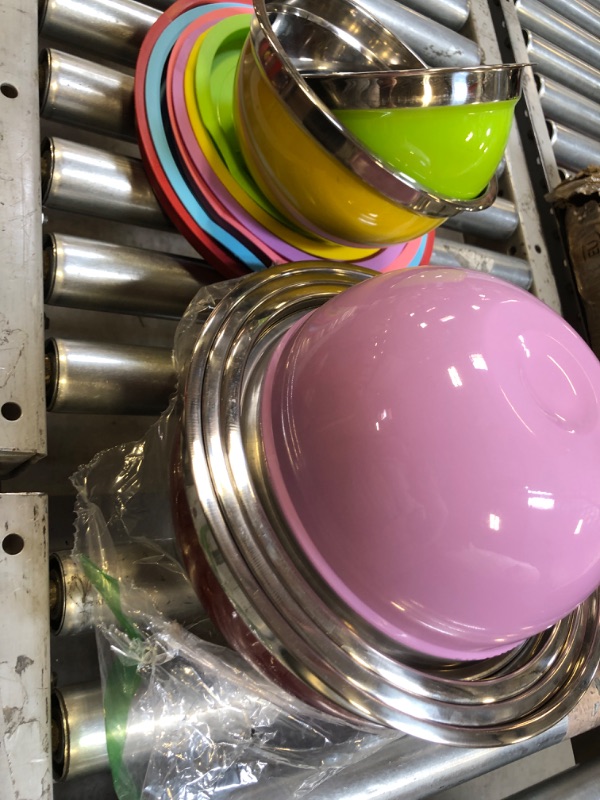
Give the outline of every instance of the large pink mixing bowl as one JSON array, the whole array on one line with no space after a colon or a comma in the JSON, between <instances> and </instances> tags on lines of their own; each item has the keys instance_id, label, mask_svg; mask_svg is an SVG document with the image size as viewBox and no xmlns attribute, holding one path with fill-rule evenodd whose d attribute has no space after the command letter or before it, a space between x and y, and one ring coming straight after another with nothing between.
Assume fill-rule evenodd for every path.
<instances>
[{"instance_id":1,"label":"large pink mixing bowl","mask_svg":"<svg viewBox=\"0 0 600 800\"><path fill-rule=\"evenodd\" d=\"M430 267L378 276L345 291L303 319L281 342L267 370L261 413L265 457L273 493L290 529L293 546L344 604L350 622L357 618L384 639L429 655L455 659L483 658L502 652L553 624L586 598L600 582L600 364L589 348L563 319L531 295L495 278L459 269Z\"/></svg>"}]
</instances>

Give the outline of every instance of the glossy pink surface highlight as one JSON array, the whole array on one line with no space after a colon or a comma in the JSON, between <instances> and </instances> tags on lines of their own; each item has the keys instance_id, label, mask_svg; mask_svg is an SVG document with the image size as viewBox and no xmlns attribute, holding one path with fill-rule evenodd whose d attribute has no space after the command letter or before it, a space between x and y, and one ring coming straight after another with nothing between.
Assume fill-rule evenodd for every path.
<instances>
[{"instance_id":1,"label":"glossy pink surface highlight","mask_svg":"<svg viewBox=\"0 0 600 800\"><path fill-rule=\"evenodd\" d=\"M600 363L576 332L559 316L527 292L492 277L460 269L429 267L380 275L346 291L303 319L280 343L267 369L261 411L262 432L271 486L299 548L319 574L355 614L389 638L419 652L444 658L475 659L500 653L553 624L585 599L600 582Z\"/></svg>"}]
</instances>

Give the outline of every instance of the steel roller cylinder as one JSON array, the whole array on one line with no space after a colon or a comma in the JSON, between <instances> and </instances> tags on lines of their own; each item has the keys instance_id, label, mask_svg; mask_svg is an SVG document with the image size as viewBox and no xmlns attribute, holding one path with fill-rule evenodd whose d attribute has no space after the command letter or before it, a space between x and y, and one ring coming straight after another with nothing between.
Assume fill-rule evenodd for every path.
<instances>
[{"instance_id":1,"label":"steel roller cylinder","mask_svg":"<svg viewBox=\"0 0 600 800\"><path fill-rule=\"evenodd\" d=\"M457 31L463 27L469 18L470 12L470 0L435 0L435 2L428 2L428 0L404 0L403 5L408 7L421 14L447 27Z\"/></svg>"},{"instance_id":2,"label":"steel roller cylinder","mask_svg":"<svg viewBox=\"0 0 600 800\"><path fill-rule=\"evenodd\" d=\"M42 144L41 168L42 178L42 202L50 208L93 216L125 223L170 230L171 225L163 213L149 184L141 161L112 153L108 151L58 138L46 138Z\"/></svg>"},{"instance_id":3,"label":"steel roller cylinder","mask_svg":"<svg viewBox=\"0 0 600 800\"><path fill-rule=\"evenodd\" d=\"M597 140L600 129L600 105L548 78L536 74L535 79L544 115L547 119L567 126L573 130Z\"/></svg>"},{"instance_id":4,"label":"steel roller cylinder","mask_svg":"<svg viewBox=\"0 0 600 800\"><path fill-rule=\"evenodd\" d=\"M65 413L106 414L158 414L165 410L175 386L175 376L171 350L139 346L100 344L59 339L49 339L46 344L45 366L46 372L46 402L49 411Z\"/></svg>"},{"instance_id":5,"label":"steel roller cylinder","mask_svg":"<svg viewBox=\"0 0 600 800\"><path fill-rule=\"evenodd\" d=\"M417 12L400 4L394 0L359 0L360 4L401 40L416 52L431 67L450 66L472 66L480 64L482 60L482 52L476 43Z\"/></svg>"},{"instance_id":6,"label":"steel roller cylinder","mask_svg":"<svg viewBox=\"0 0 600 800\"><path fill-rule=\"evenodd\" d=\"M160 11L132 0L88 0L84 3L74 3L67 0L39 0L39 25L40 35L60 43L68 44L87 52L91 52L108 59L131 66L135 65L139 49L146 33L160 15Z\"/></svg>"},{"instance_id":7,"label":"steel roller cylinder","mask_svg":"<svg viewBox=\"0 0 600 800\"><path fill-rule=\"evenodd\" d=\"M584 63L595 68L600 68L600 50L597 37L584 29L579 27L555 12L547 8L545 4L536 0L516 0L515 5L520 22L522 26L575 57Z\"/></svg>"},{"instance_id":8,"label":"steel roller cylinder","mask_svg":"<svg viewBox=\"0 0 600 800\"><path fill-rule=\"evenodd\" d=\"M51 697L51 731L53 776L56 782L104 771L109 767L105 730L102 692L99 686L78 685L54 690Z\"/></svg>"},{"instance_id":9,"label":"steel roller cylinder","mask_svg":"<svg viewBox=\"0 0 600 800\"><path fill-rule=\"evenodd\" d=\"M544 5L552 9L558 14L567 19L570 20L593 36L600 38L600 7L594 5L584 0L544 0Z\"/></svg>"},{"instance_id":10,"label":"steel roller cylinder","mask_svg":"<svg viewBox=\"0 0 600 800\"><path fill-rule=\"evenodd\" d=\"M518 216L514 204L503 198L497 198L493 205L489 208L476 213L464 213L446 221L443 227L466 234L485 237L494 240L504 241L515 233L519 224Z\"/></svg>"},{"instance_id":11,"label":"steel roller cylinder","mask_svg":"<svg viewBox=\"0 0 600 800\"><path fill-rule=\"evenodd\" d=\"M139 595L148 598L149 608L170 619L177 621L203 638L203 631L211 632L205 613L187 578L174 559L148 545L140 544L124 544L116 547L114 562L111 566L111 576L119 581L127 592L132 586ZM79 561L68 551L58 551L51 554L49 559L50 591L50 622L52 633L61 636L69 636L91 630L96 623L113 621L113 616L93 587Z\"/></svg>"},{"instance_id":12,"label":"steel roller cylinder","mask_svg":"<svg viewBox=\"0 0 600 800\"><path fill-rule=\"evenodd\" d=\"M218 280L216 273L200 261L170 254L117 245L104 242L59 234L51 234L45 237L43 255L45 303L74 308L176 319L180 317L188 304L200 287Z\"/></svg>"},{"instance_id":13,"label":"steel roller cylinder","mask_svg":"<svg viewBox=\"0 0 600 800\"><path fill-rule=\"evenodd\" d=\"M549 120L547 126L554 154L558 165L572 171L582 170L589 166L600 165L600 142L569 129L565 126Z\"/></svg>"},{"instance_id":14,"label":"steel roller cylinder","mask_svg":"<svg viewBox=\"0 0 600 800\"><path fill-rule=\"evenodd\" d=\"M525 289L530 289L532 282L532 276L531 269L527 261L506 254L472 246L465 247L463 243L443 239L437 235L434 245L432 255L429 261L432 265L461 267L481 271L499 278Z\"/></svg>"},{"instance_id":15,"label":"steel roller cylinder","mask_svg":"<svg viewBox=\"0 0 600 800\"><path fill-rule=\"evenodd\" d=\"M535 72L547 77L595 102L600 98L600 70L584 63L582 61L527 30L524 30L527 56L534 66Z\"/></svg>"},{"instance_id":16,"label":"steel roller cylinder","mask_svg":"<svg viewBox=\"0 0 600 800\"><path fill-rule=\"evenodd\" d=\"M80 684L72 686L54 689L51 699L52 751L53 772L55 781L64 781L109 770L110 766L107 748L106 726L111 724L110 709L106 718L101 687L96 684ZM144 765L152 753L157 732L163 735L176 734L182 726L201 725L214 742L235 742L239 744L245 739L250 742L252 735L249 719L233 707L197 707L187 711L178 706L172 713L161 715L157 723L152 715L138 712L134 704L129 713L126 731L119 730L117 735L126 737L128 750L137 764Z\"/></svg>"},{"instance_id":17,"label":"steel roller cylinder","mask_svg":"<svg viewBox=\"0 0 600 800\"><path fill-rule=\"evenodd\" d=\"M136 137L133 101L133 76L117 70L53 49L45 49L40 53L39 68L40 96L40 113L43 118L133 141Z\"/></svg>"}]
</instances>

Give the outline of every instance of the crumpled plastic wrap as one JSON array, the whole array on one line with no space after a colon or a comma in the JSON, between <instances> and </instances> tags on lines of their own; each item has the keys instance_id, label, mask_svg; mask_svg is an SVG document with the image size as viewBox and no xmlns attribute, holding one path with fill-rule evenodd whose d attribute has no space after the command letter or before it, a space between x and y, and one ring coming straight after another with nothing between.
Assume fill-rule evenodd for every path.
<instances>
[{"instance_id":1,"label":"crumpled plastic wrap","mask_svg":"<svg viewBox=\"0 0 600 800\"><path fill-rule=\"evenodd\" d=\"M176 550L170 498L170 461L178 419L178 394L168 409L142 440L102 452L72 477L77 493L76 543L74 551L110 613L97 617L96 628L103 688L107 746L115 789L120 800L196 800L233 797L248 800L303 796L340 768L368 755L401 734L385 731L361 730L303 704L264 678L239 655L221 644L205 641L155 610L148 593L118 579L117 550L123 544L142 543L155 563L165 569L165 580L174 573L186 578ZM210 313L236 282L229 281L200 290L177 328L174 355L181 386L197 337Z\"/></svg>"}]
</instances>

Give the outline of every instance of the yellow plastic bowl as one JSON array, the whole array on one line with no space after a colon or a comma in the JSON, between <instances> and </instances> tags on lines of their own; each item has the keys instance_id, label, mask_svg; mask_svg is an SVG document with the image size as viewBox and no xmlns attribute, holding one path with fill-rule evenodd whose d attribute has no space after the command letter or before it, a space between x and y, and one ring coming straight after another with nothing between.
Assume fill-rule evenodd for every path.
<instances>
[{"instance_id":1,"label":"yellow plastic bowl","mask_svg":"<svg viewBox=\"0 0 600 800\"><path fill-rule=\"evenodd\" d=\"M283 100L279 98L255 60L250 36L244 46L238 68L237 91L234 108L234 122L242 153L252 177L273 205L293 223L314 236L344 244L381 247L414 239L438 227L446 218L426 216L406 208L383 195L353 173L321 146L313 136L298 123Z\"/></svg>"}]
</instances>

